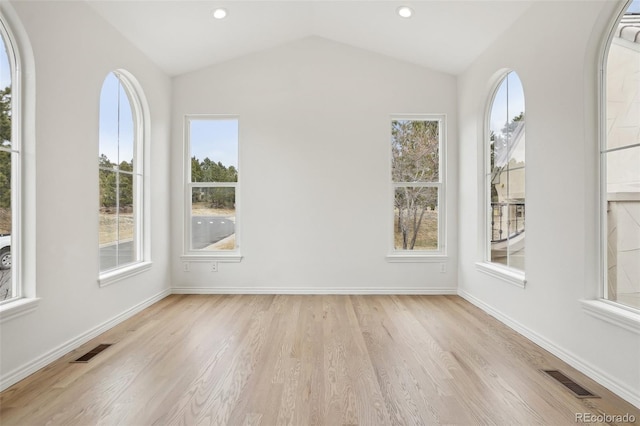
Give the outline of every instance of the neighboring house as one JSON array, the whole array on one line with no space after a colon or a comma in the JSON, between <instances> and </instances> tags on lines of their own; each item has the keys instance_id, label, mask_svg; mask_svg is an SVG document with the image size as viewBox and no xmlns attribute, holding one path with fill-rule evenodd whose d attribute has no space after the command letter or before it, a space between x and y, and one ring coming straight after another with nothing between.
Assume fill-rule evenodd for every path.
<instances>
[{"instance_id":1,"label":"neighboring house","mask_svg":"<svg viewBox=\"0 0 640 426\"><path fill-rule=\"evenodd\" d=\"M618 300L628 298L640 299L640 264L637 260L640 251L639 240L632 237L640 234L640 161L639 148L621 150L619 155L609 155L607 167L608 266L608 283L609 299ZM640 56L640 15L625 15L616 32L610 48L607 70L607 149L632 145L640 143Z\"/></svg>"},{"instance_id":2,"label":"neighboring house","mask_svg":"<svg viewBox=\"0 0 640 426\"><path fill-rule=\"evenodd\" d=\"M511 262L512 266L524 270L525 224L525 171L524 167L525 155L525 121L520 121L512 131L509 142L504 149L495 149L494 168L491 178L492 208L493 219L491 243L492 259L502 263L508 252L520 258L522 262Z\"/></svg>"}]
</instances>

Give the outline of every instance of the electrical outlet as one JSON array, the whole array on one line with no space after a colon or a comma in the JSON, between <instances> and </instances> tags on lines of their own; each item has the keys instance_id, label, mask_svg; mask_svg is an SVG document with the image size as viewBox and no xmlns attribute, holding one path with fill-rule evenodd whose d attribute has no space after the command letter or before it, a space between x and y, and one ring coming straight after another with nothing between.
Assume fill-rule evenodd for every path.
<instances>
[{"instance_id":1,"label":"electrical outlet","mask_svg":"<svg viewBox=\"0 0 640 426\"><path fill-rule=\"evenodd\" d=\"M183 262L183 271L186 272L190 272L190 266L189 262Z\"/></svg>"},{"instance_id":2,"label":"electrical outlet","mask_svg":"<svg viewBox=\"0 0 640 426\"><path fill-rule=\"evenodd\" d=\"M440 266L440 271L441 273L445 273L446 271L446 265L445 263L441 263Z\"/></svg>"},{"instance_id":3,"label":"electrical outlet","mask_svg":"<svg viewBox=\"0 0 640 426\"><path fill-rule=\"evenodd\" d=\"M215 261L211 263L211 272L217 272L218 270L218 262L215 262Z\"/></svg>"}]
</instances>

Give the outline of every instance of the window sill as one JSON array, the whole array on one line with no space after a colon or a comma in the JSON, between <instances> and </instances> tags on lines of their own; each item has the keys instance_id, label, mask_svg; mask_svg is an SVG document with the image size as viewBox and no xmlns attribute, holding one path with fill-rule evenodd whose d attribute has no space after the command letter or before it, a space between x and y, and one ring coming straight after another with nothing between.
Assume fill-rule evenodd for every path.
<instances>
[{"instance_id":1,"label":"window sill","mask_svg":"<svg viewBox=\"0 0 640 426\"><path fill-rule=\"evenodd\" d=\"M447 262L449 258L445 255L437 254L391 254L386 256L387 262L392 263L438 263Z\"/></svg>"},{"instance_id":2,"label":"window sill","mask_svg":"<svg viewBox=\"0 0 640 426\"><path fill-rule=\"evenodd\" d=\"M477 270L488 275L508 283L524 289L526 284L526 281L524 272L519 271L487 262L476 262L476 268Z\"/></svg>"},{"instance_id":3,"label":"window sill","mask_svg":"<svg viewBox=\"0 0 640 426\"><path fill-rule=\"evenodd\" d=\"M38 298L21 298L14 301L6 303L7 304L0 305L0 324L4 322L27 314L34 311L37 307L39 303L40 299Z\"/></svg>"},{"instance_id":4,"label":"window sill","mask_svg":"<svg viewBox=\"0 0 640 426\"><path fill-rule=\"evenodd\" d=\"M241 262L243 256L239 254L231 254L227 255L223 254L197 255L190 255L183 255L179 258L183 261L194 262L209 262L214 261L218 262L237 263Z\"/></svg>"},{"instance_id":5,"label":"window sill","mask_svg":"<svg viewBox=\"0 0 640 426\"><path fill-rule=\"evenodd\" d=\"M151 269L152 262L148 261L145 261L126 266L112 271L109 271L100 275L98 281L100 287L104 287L133 276L141 273Z\"/></svg>"},{"instance_id":6,"label":"window sill","mask_svg":"<svg viewBox=\"0 0 640 426\"><path fill-rule=\"evenodd\" d=\"M615 303L602 299L596 300L580 300L583 310L589 315L620 327L640 335L640 313L634 310L626 308Z\"/></svg>"}]
</instances>

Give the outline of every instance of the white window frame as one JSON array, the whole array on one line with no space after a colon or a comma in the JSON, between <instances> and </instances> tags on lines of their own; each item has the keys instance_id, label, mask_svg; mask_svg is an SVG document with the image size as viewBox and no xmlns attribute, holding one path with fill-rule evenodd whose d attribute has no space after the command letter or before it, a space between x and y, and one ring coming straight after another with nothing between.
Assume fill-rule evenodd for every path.
<instances>
[{"instance_id":1,"label":"white window frame","mask_svg":"<svg viewBox=\"0 0 640 426\"><path fill-rule=\"evenodd\" d=\"M141 86L132 74L122 68L111 71L119 80L127 93L133 116L134 130L134 152L133 171L134 189L133 212L135 225L134 238L134 245L135 261L109 270L99 272L98 285L102 287L110 285L150 269L152 264L150 249L150 225L149 214L150 210L149 189L149 179L147 175L149 134L149 108Z\"/></svg>"},{"instance_id":2,"label":"white window frame","mask_svg":"<svg viewBox=\"0 0 640 426\"><path fill-rule=\"evenodd\" d=\"M612 301L605 299L608 282L607 269L608 271L607 244L608 235L607 228L607 191L606 156L609 151L607 147L607 99L606 95L607 75L607 64L611 45L614 41L614 36L618 23L632 1L628 0L621 8L608 27L608 31L603 40L598 62L598 81L597 85L598 93L598 159L597 163L599 180L598 205L599 210L598 225L598 283L594 298L590 297L580 300L584 312L591 316L636 334L640 336L640 313L637 309Z\"/></svg>"},{"instance_id":3,"label":"white window frame","mask_svg":"<svg viewBox=\"0 0 640 426\"><path fill-rule=\"evenodd\" d=\"M184 224L183 253L180 260L194 262L226 262L233 263L242 261L241 246L241 230L242 226L241 213L241 181L242 145L240 139L240 118L238 114L187 114L184 118L184 190ZM235 120L238 124L238 177L237 182L191 182L191 155L190 122L195 121L207 121L209 120ZM235 250L195 250L191 248L191 242L192 222L191 218L192 200L192 191L194 187L209 188L235 188L235 214L236 218L235 229Z\"/></svg>"},{"instance_id":4,"label":"white window frame","mask_svg":"<svg viewBox=\"0 0 640 426\"><path fill-rule=\"evenodd\" d=\"M12 155L12 182L12 247L12 289L14 296L0 304L0 323L31 313L37 308L40 299L36 297L36 244L35 235L36 231L35 164L35 77L33 72L35 68L32 51L27 35L11 5L6 2L0 2L0 31L5 42L10 67L12 71L12 151L16 151ZM22 71L28 69L28 74Z\"/></svg>"},{"instance_id":5,"label":"white window frame","mask_svg":"<svg viewBox=\"0 0 640 426\"><path fill-rule=\"evenodd\" d=\"M491 224L491 218L493 213L491 205L491 165L490 118L496 96L500 87L511 72L515 71L511 69L507 69L500 72L496 77L489 96L489 101L485 106L483 132L481 140L482 148L482 165L480 168L482 175L480 181L481 183L479 200L481 204L479 210L480 230L480 238L482 242L482 248L480 254L481 260L475 263L477 270L492 277L524 289L526 285L526 277L525 272L502 264L496 263L491 261L491 237L492 233Z\"/></svg>"},{"instance_id":6,"label":"white window frame","mask_svg":"<svg viewBox=\"0 0 640 426\"><path fill-rule=\"evenodd\" d=\"M389 159L390 194L391 207L389 211L388 230L390 251L386 257L387 261L393 263L438 263L447 261L446 226L446 188L447 172L446 168L447 148L447 114L432 114L428 113L420 114L413 113L409 114L390 114L389 125L394 121L438 121L439 131L439 175L439 182L393 182L392 167L393 159L391 146L388 147ZM395 248L395 234L394 225L395 215L394 210L395 190L401 187L414 187L437 188L438 192L438 247L434 250L404 250Z\"/></svg>"}]
</instances>

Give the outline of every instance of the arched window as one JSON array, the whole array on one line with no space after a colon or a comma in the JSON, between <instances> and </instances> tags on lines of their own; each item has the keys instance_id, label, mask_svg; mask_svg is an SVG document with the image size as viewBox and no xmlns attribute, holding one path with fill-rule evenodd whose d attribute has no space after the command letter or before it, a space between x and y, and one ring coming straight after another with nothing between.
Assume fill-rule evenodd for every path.
<instances>
[{"instance_id":1,"label":"arched window","mask_svg":"<svg viewBox=\"0 0 640 426\"><path fill-rule=\"evenodd\" d=\"M605 77L603 91L603 108L605 112L601 117L601 172L602 228L603 286L602 293L604 298L640 310L640 83L638 79L640 72L640 0L627 3L624 13L614 27L609 46L604 57Z\"/></svg>"},{"instance_id":2,"label":"arched window","mask_svg":"<svg viewBox=\"0 0 640 426\"><path fill-rule=\"evenodd\" d=\"M19 279L20 263L20 204L21 178L20 174L21 166L21 143L18 132L20 116L16 105L19 104L20 92L19 85L15 84L17 71L17 58L10 34L4 22L0 19L0 303L22 297Z\"/></svg>"},{"instance_id":3,"label":"arched window","mask_svg":"<svg viewBox=\"0 0 640 426\"><path fill-rule=\"evenodd\" d=\"M123 71L114 71L107 76L103 84L100 98L99 163L99 243L101 284L104 277L144 261L143 231L143 222L144 215L143 194L144 187L143 176L144 118L139 94L135 87L133 78Z\"/></svg>"},{"instance_id":4,"label":"arched window","mask_svg":"<svg viewBox=\"0 0 640 426\"><path fill-rule=\"evenodd\" d=\"M485 176L485 183L488 217L488 242L487 261L523 272L525 268L525 103L523 86L517 74L513 70L502 78L492 98L488 119L487 164Z\"/></svg>"}]
</instances>

